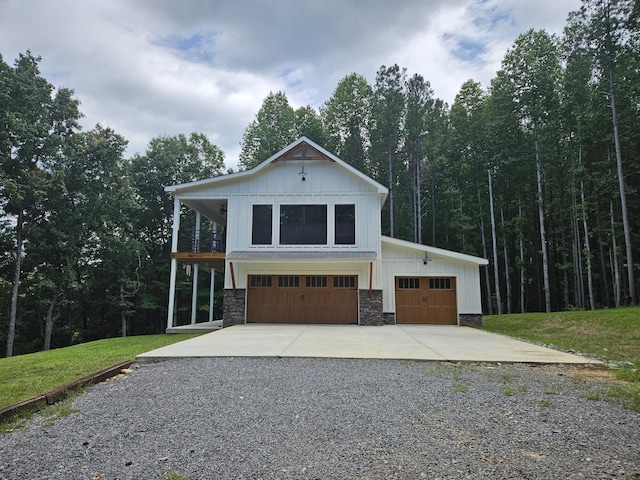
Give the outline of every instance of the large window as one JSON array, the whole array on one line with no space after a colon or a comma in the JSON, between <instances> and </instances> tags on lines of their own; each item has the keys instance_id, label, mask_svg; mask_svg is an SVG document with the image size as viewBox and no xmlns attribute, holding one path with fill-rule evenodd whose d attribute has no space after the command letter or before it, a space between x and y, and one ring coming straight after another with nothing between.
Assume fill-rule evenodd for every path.
<instances>
[{"instance_id":1,"label":"large window","mask_svg":"<svg viewBox=\"0 0 640 480\"><path fill-rule=\"evenodd\" d=\"M287 245L327 245L327 205L281 205L280 210L280 244Z\"/></svg>"},{"instance_id":2,"label":"large window","mask_svg":"<svg viewBox=\"0 0 640 480\"><path fill-rule=\"evenodd\" d=\"M272 245L272 205L253 205L252 228L252 245Z\"/></svg>"},{"instance_id":3,"label":"large window","mask_svg":"<svg viewBox=\"0 0 640 480\"><path fill-rule=\"evenodd\" d=\"M355 245L355 205L335 205L335 245Z\"/></svg>"}]
</instances>

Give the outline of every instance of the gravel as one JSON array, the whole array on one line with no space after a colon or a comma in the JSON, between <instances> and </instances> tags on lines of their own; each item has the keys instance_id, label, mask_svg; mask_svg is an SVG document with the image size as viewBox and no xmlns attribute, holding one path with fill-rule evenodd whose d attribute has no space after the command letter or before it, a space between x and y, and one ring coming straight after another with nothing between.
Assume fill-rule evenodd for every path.
<instances>
[{"instance_id":1,"label":"gravel","mask_svg":"<svg viewBox=\"0 0 640 480\"><path fill-rule=\"evenodd\" d=\"M625 409L605 396L612 380L600 376L601 371L584 367L407 362L403 361L284 358L211 358L171 360L153 364L137 364L122 378L92 386L70 404L77 412L52 420L47 410L28 421L25 427L0 436L0 479L323 479L327 478L426 479L565 479L640 478L640 414Z\"/></svg>"}]
</instances>

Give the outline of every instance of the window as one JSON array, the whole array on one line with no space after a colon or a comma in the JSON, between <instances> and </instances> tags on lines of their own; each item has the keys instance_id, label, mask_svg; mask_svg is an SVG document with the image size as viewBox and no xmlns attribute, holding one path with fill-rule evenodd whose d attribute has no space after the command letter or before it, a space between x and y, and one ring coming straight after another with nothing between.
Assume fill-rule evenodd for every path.
<instances>
[{"instance_id":1,"label":"window","mask_svg":"<svg viewBox=\"0 0 640 480\"><path fill-rule=\"evenodd\" d=\"M335 205L335 245L355 245L355 205Z\"/></svg>"},{"instance_id":2,"label":"window","mask_svg":"<svg viewBox=\"0 0 640 480\"><path fill-rule=\"evenodd\" d=\"M327 277L325 276L307 276L306 279L306 287L315 288L322 288L327 287Z\"/></svg>"},{"instance_id":3,"label":"window","mask_svg":"<svg viewBox=\"0 0 640 480\"><path fill-rule=\"evenodd\" d=\"M272 245L272 205L253 205L252 228L252 237L251 241L253 245Z\"/></svg>"},{"instance_id":4,"label":"window","mask_svg":"<svg viewBox=\"0 0 640 480\"><path fill-rule=\"evenodd\" d=\"M287 245L327 245L327 205L282 205L280 208L280 244Z\"/></svg>"},{"instance_id":5,"label":"window","mask_svg":"<svg viewBox=\"0 0 640 480\"><path fill-rule=\"evenodd\" d=\"M250 285L252 288L271 287L272 285L272 277L270 276L251 276L250 279Z\"/></svg>"},{"instance_id":6,"label":"window","mask_svg":"<svg viewBox=\"0 0 640 480\"><path fill-rule=\"evenodd\" d=\"M299 287L299 277L297 276L279 276L278 279L278 286L281 287L288 288L292 288Z\"/></svg>"},{"instance_id":7,"label":"window","mask_svg":"<svg viewBox=\"0 0 640 480\"><path fill-rule=\"evenodd\" d=\"M429 281L429 288L432 289L445 289L450 290L451 288L451 279L449 278L430 278Z\"/></svg>"},{"instance_id":8,"label":"window","mask_svg":"<svg viewBox=\"0 0 640 480\"><path fill-rule=\"evenodd\" d=\"M355 288L356 278L355 276L333 276L333 284L334 288Z\"/></svg>"},{"instance_id":9,"label":"window","mask_svg":"<svg viewBox=\"0 0 640 480\"><path fill-rule=\"evenodd\" d=\"M398 288L401 289L420 289L420 278L399 278L398 281Z\"/></svg>"}]
</instances>

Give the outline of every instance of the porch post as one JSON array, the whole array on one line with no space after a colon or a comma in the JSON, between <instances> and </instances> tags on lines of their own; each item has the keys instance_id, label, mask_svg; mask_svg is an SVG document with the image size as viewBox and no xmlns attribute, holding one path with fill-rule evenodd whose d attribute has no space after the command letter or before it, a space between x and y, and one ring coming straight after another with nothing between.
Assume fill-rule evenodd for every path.
<instances>
[{"instance_id":1,"label":"porch post","mask_svg":"<svg viewBox=\"0 0 640 480\"><path fill-rule=\"evenodd\" d=\"M191 317L191 323L192 325L196 323L197 305L198 273L199 273L199 264L196 263L194 266L193 279L192 294ZM199 211L196 211L194 239L194 245L195 251L199 251L199 239L201 219L201 215Z\"/></svg>"},{"instance_id":2,"label":"porch post","mask_svg":"<svg viewBox=\"0 0 640 480\"><path fill-rule=\"evenodd\" d=\"M172 257L171 262L170 284L169 291L168 313L167 320L167 328L171 328L173 325L176 280L177 270L177 260ZM173 227L172 234L172 242L171 251L172 253L177 252L178 246L178 235L180 223L180 200L174 197Z\"/></svg>"},{"instance_id":3,"label":"porch post","mask_svg":"<svg viewBox=\"0 0 640 480\"><path fill-rule=\"evenodd\" d=\"M210 287L209 310L209 322L213 322L214 320L214 312L213 308L214 304L214 295L215 269L211 267L210 276Z\"/></svg>"},{"instance_id":4,"label":"porch post","mask_svg":"<svg viewBox=\"0 0 640 480\"><path fill-rule=\"evenodd\" d=\"M215 278L215 269L211 267L210 274L210 286L209 309L209 322L214 322L214 294L215 284L214 286ZM212 248L213 246L213 240L215 236L217 229L217 223L213 222L212 229Z\"/></svg>"}]
</instances>

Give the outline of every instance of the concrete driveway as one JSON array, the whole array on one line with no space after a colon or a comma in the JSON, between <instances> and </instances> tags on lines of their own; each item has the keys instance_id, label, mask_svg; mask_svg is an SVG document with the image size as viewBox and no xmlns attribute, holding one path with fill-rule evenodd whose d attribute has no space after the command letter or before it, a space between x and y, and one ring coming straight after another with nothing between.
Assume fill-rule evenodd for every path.
<instances>
[{"instance_id":1,"label":"concrete driveway","mask_svg":"<svg viewBox=\"0 0 640 480\"><path fill-rule=\"evenodd\" d=\"M142 354L136 358L140 362L185 357L307 357L369 359L392 359L479 362L586 364L600 362L587 358L562 352L469 327L425 325L393 325L376 327L352 325L316 325L248 324L230 327Z\"/></svg>"}]
</instances>

